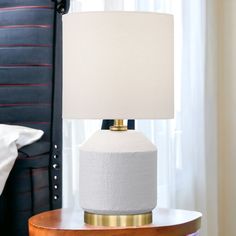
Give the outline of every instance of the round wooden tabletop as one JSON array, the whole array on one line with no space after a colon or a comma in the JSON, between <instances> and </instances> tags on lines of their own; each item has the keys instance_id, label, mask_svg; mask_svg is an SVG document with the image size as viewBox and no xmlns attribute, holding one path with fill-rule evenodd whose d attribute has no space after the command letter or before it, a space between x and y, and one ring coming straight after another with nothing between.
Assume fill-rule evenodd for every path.
<instances>
[{"instance_id":1,"label":"round wooden tabletop","mask_svg":"<svg viewBox=\"0 0 236 236\"><path fill-rule=\"evenodd\" d=\"M170 209L158 209L153 212L153 223L149 225L140 227L112 227L114 228L106 227L97 227L85 225L83 219L83 212L81 211L69 209L61 209L59 210L49 211L34 216L29 219L29 230L30 236L100 236L168 236L185 236L197 232L200 228L201 219L202 215L198 212Z\"/></svg>"}]
</instances>

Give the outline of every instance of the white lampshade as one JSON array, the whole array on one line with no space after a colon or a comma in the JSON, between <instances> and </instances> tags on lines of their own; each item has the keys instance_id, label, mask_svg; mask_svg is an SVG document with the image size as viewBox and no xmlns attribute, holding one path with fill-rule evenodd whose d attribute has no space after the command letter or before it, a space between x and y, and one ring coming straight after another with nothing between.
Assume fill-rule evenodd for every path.
<instances>
[{"instance_id":1,"label":"white lampshade","mask_svg":"<svg viewBox=\"0 0 236 236\"><path fill-rule=\"evenodd\" d=\"M138 12L85 12L68 14L63 17L63 105L63 118L90 119L158 119L173 118L174 110L174 106L173 51L173 16L165 14Z\"/></svg>"}]
</instances>

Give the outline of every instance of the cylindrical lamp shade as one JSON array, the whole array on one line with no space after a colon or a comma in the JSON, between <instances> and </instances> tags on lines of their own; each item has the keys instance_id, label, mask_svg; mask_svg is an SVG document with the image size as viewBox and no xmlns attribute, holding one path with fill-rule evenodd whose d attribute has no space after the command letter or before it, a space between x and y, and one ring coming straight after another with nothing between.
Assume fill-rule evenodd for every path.
<instances>
[{"instance_id":1,"label":"cylindrical lamp shade","mask_svg":"<svg viewBox=\"0 0 236 236\"><path fill-rule=\"evenodd\" d=\"M63 78L63 118L90 119L160 119L173 118L174 109L173 54L173 16L166 14L135 12L85 12L68 14L63 17Z\"/></svg>"}]
</instances>

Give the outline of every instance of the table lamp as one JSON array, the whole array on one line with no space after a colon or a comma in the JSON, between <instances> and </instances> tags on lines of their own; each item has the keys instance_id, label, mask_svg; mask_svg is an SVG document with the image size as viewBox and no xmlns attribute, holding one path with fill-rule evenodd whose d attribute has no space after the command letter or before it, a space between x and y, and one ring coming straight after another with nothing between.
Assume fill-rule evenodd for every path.
<instances>
[{"instance_id":1,"label":"table lamp","mask_svg":"<svg viewBox=\"0 0 236 236\"><path fill-rule=\"evenodd\" d=\"M76 119L115 119L114 125L108 130L99 130L80 146L79 167L79 191L80 205L84 211L84 217L85 223L98 226L141 226L152 222L152 210L156 207L157 197L157 148L142 133L134 130L128 130L122 119L168 119L173 118L174 110L173 49L173 16L166 14L139 12L82 12L65 15L63 20L63 118Z\"/></svg>"}]
</instances>

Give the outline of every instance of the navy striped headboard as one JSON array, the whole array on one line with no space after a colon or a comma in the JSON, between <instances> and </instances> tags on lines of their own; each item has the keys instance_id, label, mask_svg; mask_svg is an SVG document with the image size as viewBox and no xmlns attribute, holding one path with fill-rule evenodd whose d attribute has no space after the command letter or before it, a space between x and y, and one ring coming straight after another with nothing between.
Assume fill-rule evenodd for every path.
<instances>
[{"instance_id":1,"label":"navy striped headboard","mask_svg":"<svg viewBox=\"0 0 236 236\"><path fill-rule=\"evenodd\" d=\"M45 133L42 139L37 143L39 150L44 150L42 154L35 151L36 147L34 144L26 148L25 151L31 154L18 158L6 184L4 192L0 197L0 235L7 229L8 235L27 236L27 221L29 216L45 209L53 209L60 208L62 204L62 14L67 12L69 4L69 0L0 0L0 123L18 125L22 125L43 130Z\"/></svg>"},{"instance_id":2,"label":"navy striped headboard","mask_svg":"<svg viewBox=\"0 0 236 236\"><path fill-rule=\"evenodd\" d=\"M36 0L32 1L10 0L8 1L1 1L0 6L0 123L14 124L27 126L44 130L45 134L43 138L48 141L51 137L51 128L53 100L53 78L54 60L53 56L54 36L54 3L49 0Z\"/></svg>"}]
</instances>

